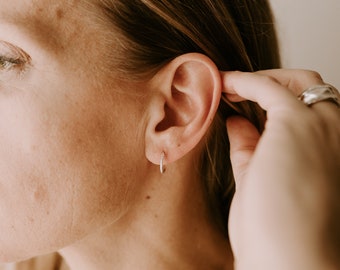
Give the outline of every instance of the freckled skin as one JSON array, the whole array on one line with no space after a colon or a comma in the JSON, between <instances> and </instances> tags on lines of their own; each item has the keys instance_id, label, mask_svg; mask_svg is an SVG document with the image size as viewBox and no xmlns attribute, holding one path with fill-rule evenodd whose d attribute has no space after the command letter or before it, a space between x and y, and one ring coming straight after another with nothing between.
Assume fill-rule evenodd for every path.
<instances>
[{"instance_id":1,"label":"freckled skin","mask_svg":"<svg viewBox=\"0 0 340 270\"><path fill-rule=\"evenodd\" d=\"M137 143L138 131L143 115L143 108L140 96L126 95L127 88L142 88L115 80L112 71L105 74L101 55L108 49L98 41L105 40L106 33L98 31L95 24L90 24L92 14L87 14L80 1L18 1L0 0L0 41L13 42L32 57L32 66L18 79L14 69L5 74L0 72L0 261L21 260L32 256L57 250L112 222L122 215L133 199L129 195L139 187L135 184L143 181L143 173L140 168L144 159L143 146ZM8 14L13 11L14 4L26 18L13 20L18 26L8 25L4 21L10 21ZM50 22L58 21L55 32L51 32ZM30 34L22 28L25 22ZM134 149L135 154L131 156L130 149ZM83 16L78 16L78 12L83 12ZM96 32L96 40L92 37Z\"/></svg>"},{"instance_id":2,"label":"freckled skin","mask_svg":"<svg viewBox=\"0 0 340 270\"><path fill-rule=\"evenodd\" d=\"M64 14L64 11L62 9L58 9L56 13L57 20L58 18L59 20L63 18Z\"/></svg>"}]
</instances>

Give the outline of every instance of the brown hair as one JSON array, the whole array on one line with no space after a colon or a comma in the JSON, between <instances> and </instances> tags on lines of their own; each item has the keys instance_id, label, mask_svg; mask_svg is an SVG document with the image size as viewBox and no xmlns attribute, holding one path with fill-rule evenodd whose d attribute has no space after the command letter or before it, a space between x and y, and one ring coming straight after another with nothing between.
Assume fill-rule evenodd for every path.
<instances>
[{"instance_id":1,"label":"brown hair","mask_svg":"<svg viewBox=\"0 0 340 270\"><path fill-rule=\"evenodd\" d=\"M280 67L280 63L277 40L269 4L267 0L98 0L102 9L109 19L117 37L115 48L115 54L114 67L122 76L138 78L145 78L145 75L151 75L171 60L180 55L191 52L197 52L209 56L220 70L233 70L250 71ZM250 102L231 104L221 101L219 109L209 135L206 140L206 146L202 154L199 170L206 188L213 215L223 230L227 233L227 221L228 211L234 190L234 184L228 151L229 143L225 128L225 121L228 116L236 113L241 114L251 120L262 131L265 116L263 111L256 105Z\"/></svg>"}]
</instances>

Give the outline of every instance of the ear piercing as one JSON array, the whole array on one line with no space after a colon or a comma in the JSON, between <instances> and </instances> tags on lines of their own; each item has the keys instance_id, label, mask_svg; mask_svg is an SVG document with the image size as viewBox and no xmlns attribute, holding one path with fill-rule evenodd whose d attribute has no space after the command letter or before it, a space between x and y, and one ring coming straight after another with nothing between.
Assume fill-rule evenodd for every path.
<instances>
[{"instance_id":1,"label":"ear piercing","mask_svg":"<svg viewBox=\"0 0 340 270\"><path fill-rule=\"evenodd\" d=\"M165 154L164 150L161 154L160 165L160 173L163 174L164 174L164 173L166 169L164 165Z\"/></svg>"}]
</instances>

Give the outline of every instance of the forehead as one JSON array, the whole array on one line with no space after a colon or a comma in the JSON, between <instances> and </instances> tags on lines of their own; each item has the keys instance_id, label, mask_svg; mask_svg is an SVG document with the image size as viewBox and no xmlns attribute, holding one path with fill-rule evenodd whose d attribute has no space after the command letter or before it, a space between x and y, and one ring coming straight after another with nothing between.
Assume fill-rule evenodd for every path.
<instances>
[{"instance_id":1,"label":"forehead","mask_svg":"<svg viewBox=\"0 0 340 270\"><path fill-rule=\"evenodd\" d=\"M61 46L72 38L79 34L86 24L90 25L84 20L90 16L86 16L86 10L92 10L88 6L91 1L83 0L17 0L0 0L0 23L4 22L13 24L23 29L28 31L30 35L45 45Z\"/></svg>"},{"instance_id":2,"label":"forehead","mask_svg":"<svg viewBox=\"0 0 340 270\"><path fill-rule=\"evenodd\" d=\"M29 10L26 9L30 9L33 13L35 9L44 8L54 5L57 6L74 5L78 4L82 1L80 0L60 0L56 1L50 0L14 0L10 1L2 0L0 2L3 8L2 10L7 8L8 12L8 8L12 8L13 11L18 12L25 10L28 12Z\"/></svg>"},{"instance_id":3,"label":"forehead","mask_svg":"<svg viewBox=\"0 0 340 270\"><path fill-rule=\"evenodd\" d=\"M78 0L60 0L56 1L48 0L10 0L12 1L4 0L0 0L0 19L5 20L11 22L31 24L36 22L47 21L53 21L57 22L65 18L67 18L67 14L74 11L79 9L84 1Z\"/></svg>"}]
</instances>

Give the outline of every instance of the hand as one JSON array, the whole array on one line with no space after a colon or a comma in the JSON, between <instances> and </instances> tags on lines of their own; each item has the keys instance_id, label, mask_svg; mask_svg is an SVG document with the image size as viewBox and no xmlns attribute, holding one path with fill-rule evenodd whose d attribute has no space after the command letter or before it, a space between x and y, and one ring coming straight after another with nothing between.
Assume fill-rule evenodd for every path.
<instances>
[{"instance_id":1,"label":"hand","mask_svg":"<svg viewBox=\"0 0 340 270\"><path fill-rule=\"evenodd\" d=\"M236 191L230 211L229 224L230 239L235 258L236 269L269 269L273 270L286 269L340 269L340 132L340 111L335 104L326 101L317 103L308 107L296 98L304 89L324 83L318 74L310 71L284 70L270 70L253 73L231 72L222 73L225 93L230 101L251 100L258 103L267 113L267 120L265 130L261 136L252 124L242 117L233 117L227 120L227 128L231 146L231 159L236 182Z\"/></svg>"}]
</instances>

